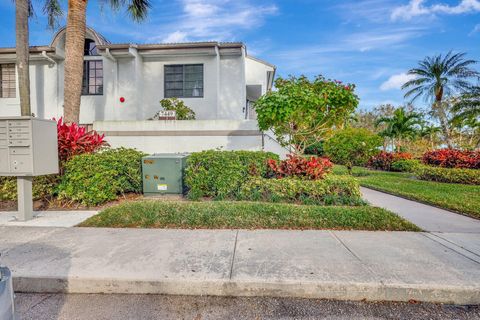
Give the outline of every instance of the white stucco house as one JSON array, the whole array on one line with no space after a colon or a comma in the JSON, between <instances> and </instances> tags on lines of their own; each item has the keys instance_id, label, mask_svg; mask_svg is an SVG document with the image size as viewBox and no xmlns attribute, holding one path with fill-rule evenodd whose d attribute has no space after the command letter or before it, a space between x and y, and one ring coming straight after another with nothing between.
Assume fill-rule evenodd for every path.
<instances>
[{"instance_id":1,"label":"white stucco house","mask_svg":"<svg viewBox=\"0 0 480 320\"><path fill-rule=\"evenodd\" d=\"M135 147L150 153L159 152L188 152L214 148L253 150L279 148L272 137L258 131L251 103L272 88L276 66L248 55L246 46L239 42L203 42L160 44L112 44L93 29L88 28L85 42L83 83L80 114L80 124L91 126L98 131L105 133L110 144L114 146ZM59 118L63 113L65 28L61 28L54 36L50 45L30 47L30 71L32 112L39 118ZM15 64L15 48L0 48L0 116L13 116L21 114ZM196 112L196 120L186 121L163 120L157 121L146 121L160 109L159 100L176 96Z\"/></svg>"}]
</instances>

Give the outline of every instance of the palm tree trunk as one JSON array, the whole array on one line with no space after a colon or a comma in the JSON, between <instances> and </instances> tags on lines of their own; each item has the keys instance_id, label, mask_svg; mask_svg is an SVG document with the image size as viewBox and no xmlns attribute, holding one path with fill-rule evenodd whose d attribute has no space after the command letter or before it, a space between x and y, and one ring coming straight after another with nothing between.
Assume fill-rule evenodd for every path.
<instances>
[{"instance_id":1,"label":"palm tree trunk","mask_svg":"<svg viewBox=\"0 0 480 320\"><path fill-rule=\"evenodd\" d=\"M84 46L86 30L86 9L88 0L68 0L68 12L66 32L65 57L64 97L64 116L65 122L72 123L72 122L79 123L79 118L81 96L83 72Z\"/></svg>"},{"instance_id":2,"label":"palm tree trunk","mask_svg":"<svg viewBox=\"0 0 480 320\"><path fill-rule=\"evenodd\" d=\"M441 100L437 100L434 104L434 108L436 111L437 116L440 122L440 126L446 142L449 149L451 149L452 148L451 137L450 129L445 109L444 108L443 103Z\"/></svg>"},{"instance_id":3,"label":"palm tree trunk","mask_svg":"<svg viewBox=\"0 0 480 320\"><path fill-rule=\"evenodd\" d=\"M29 68L29 30L28 26L29 8L29 4L28 0L16 0L15 4L16 8L16 61L18 76L20 101L21 113L22 116L31 116L30 93Z\"/></svg>"}]
</instances>

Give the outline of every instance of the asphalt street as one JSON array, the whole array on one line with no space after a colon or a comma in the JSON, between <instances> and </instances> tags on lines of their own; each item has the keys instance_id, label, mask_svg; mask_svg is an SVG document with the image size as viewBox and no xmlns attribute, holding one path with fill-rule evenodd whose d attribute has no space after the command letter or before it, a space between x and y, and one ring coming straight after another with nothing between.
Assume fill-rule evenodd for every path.
<instances>
[{"instance_id":1,"label":"asphalt street","mask_svg":"<svg viewBox=\"0 0 480 320\"><path fill-rule=\"evenodd\" d=\"M73 320L94 319L98 320L105 319L143 319L189 319L193 320L224 319L329 319L336 320L345 319L433 319L480 319L480 306L458 306L412 302L408 303L360 302L281 298L241 298L194 296L137 295L61 294L16 294L16 301L17 313L23 320L43 320L66 319Z\"/></svg>"}]
</instances>

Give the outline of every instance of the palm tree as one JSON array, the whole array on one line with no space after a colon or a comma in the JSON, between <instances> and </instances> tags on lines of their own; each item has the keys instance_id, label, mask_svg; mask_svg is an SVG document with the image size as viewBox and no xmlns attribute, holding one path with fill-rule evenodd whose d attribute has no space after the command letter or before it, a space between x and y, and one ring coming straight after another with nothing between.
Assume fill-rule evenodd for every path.
<instances>
[{"instance_id":1,"label":"palm tree","mask_svg":"<svg viewBox=\"0 0 480 320\"><path fill-rule=\"evenodd\" d=\"M29 66L29 36L28 19L32 13L30 0L16 0L15 4L16 12L16 63L18 74L19 89L21 113L22 116L31 116L30 95Z\"/></svg>"},{"instance_id":2,"label":"palm tree","mask_svg":"<svg viewBox=\"0 0 480 320\"><path fill-rule=\"evenodd\" d=\"M65 63L64 92L64 118L65 122L74 122L78 123L79 118L83 70L83 64L84 46L86 30L86 12L88 0L68 0L68 7L66 33L65 48ZM150 6L150 0L104 0L100 3L108 2L113 10L118 11L123 5L127 11L132 20L139 22L145 19ZM61 8L59 0L45 0L45 4L43 9L48 18L49 27L53 27L57 24L57 19L63 14Z\"/></svg>"},{"instance_id":3,"label":"palm tree","mask_svg":"<svg viewBox=\"0 0 480 320\"><path fill-rule=\"evenodd\" d=\"M450 130L448 118L448 110L449 104L444 102L444 98L458 93L464 92L472 87L469 81L472 78L479 78L480 74L471 68L471 65L478 63L474 60L465 59L465 53L453 53L450 51L445 56L439 55L425 58L424 60L420 61L418 67L409 70L407 74L415 76L415 78L406 82L401 89L408 89L404 98L412 97L412 101L422 96L427 100L431 101L432 113L439 121L448 147L452 147Z\"/></svg>"},{"instance_id":4,"label":"palm tree","mask_svg":"<svg viewBox=\"0 0 480 320\"><path fill-rule=\"evenodd\" d=\"M387 137L392 139L392 144L394 144L397 151L400 151L404 140L406 139L413 138L418 132L422 119L421 115L417 113L413 112L406 112L404 106L395 110L392 116L388 117L381 117L374 123L378 126L385 123L386 127L380 134L382 136Z\"/></svg>"},{"instance_id":5,"label":"palm tree","mask_svg":"<svg viewBox=\"0 0 480 320\"><path fill-rule=\"evenodd\" d=\"M437 126L433 125L423 124L420 130L419 134L422 138L426 138L430 143L431 149L434 149L434 145L438 138L438 134L441 132L441 128Z\"/></svg>"},{"instance_id":6,"label":"palm tree","mask_svg":"<svg viewBox=\"0 0 480 320\"><path fill-rule=\"evenodd\" d=\"M458 122L462 122L468 119L476 119L480 118L480 86L475 86L469 91L465 93L461 96L457 100L453 105L452 112L455 114L452 120L454 123Z\"/></svg>"}]
</instances>

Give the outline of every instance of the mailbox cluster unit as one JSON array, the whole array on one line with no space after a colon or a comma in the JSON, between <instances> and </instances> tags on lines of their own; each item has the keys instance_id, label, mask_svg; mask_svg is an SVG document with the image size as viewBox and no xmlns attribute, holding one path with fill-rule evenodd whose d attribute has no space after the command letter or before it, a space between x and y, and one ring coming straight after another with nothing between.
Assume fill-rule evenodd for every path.
<instances>
[{"instance_id":1,"label":"mailbox cluster unit","mask_svg":"<svg viewBox=\"0 0 480 320\"><path fill-rule=\"evenodd\" d=\"M57 129L56 122L51 120L47 120L30 117L16 117L0 118L0 176L37 176L58 173L58 158Z\"/></svg>"}]
</instances>

